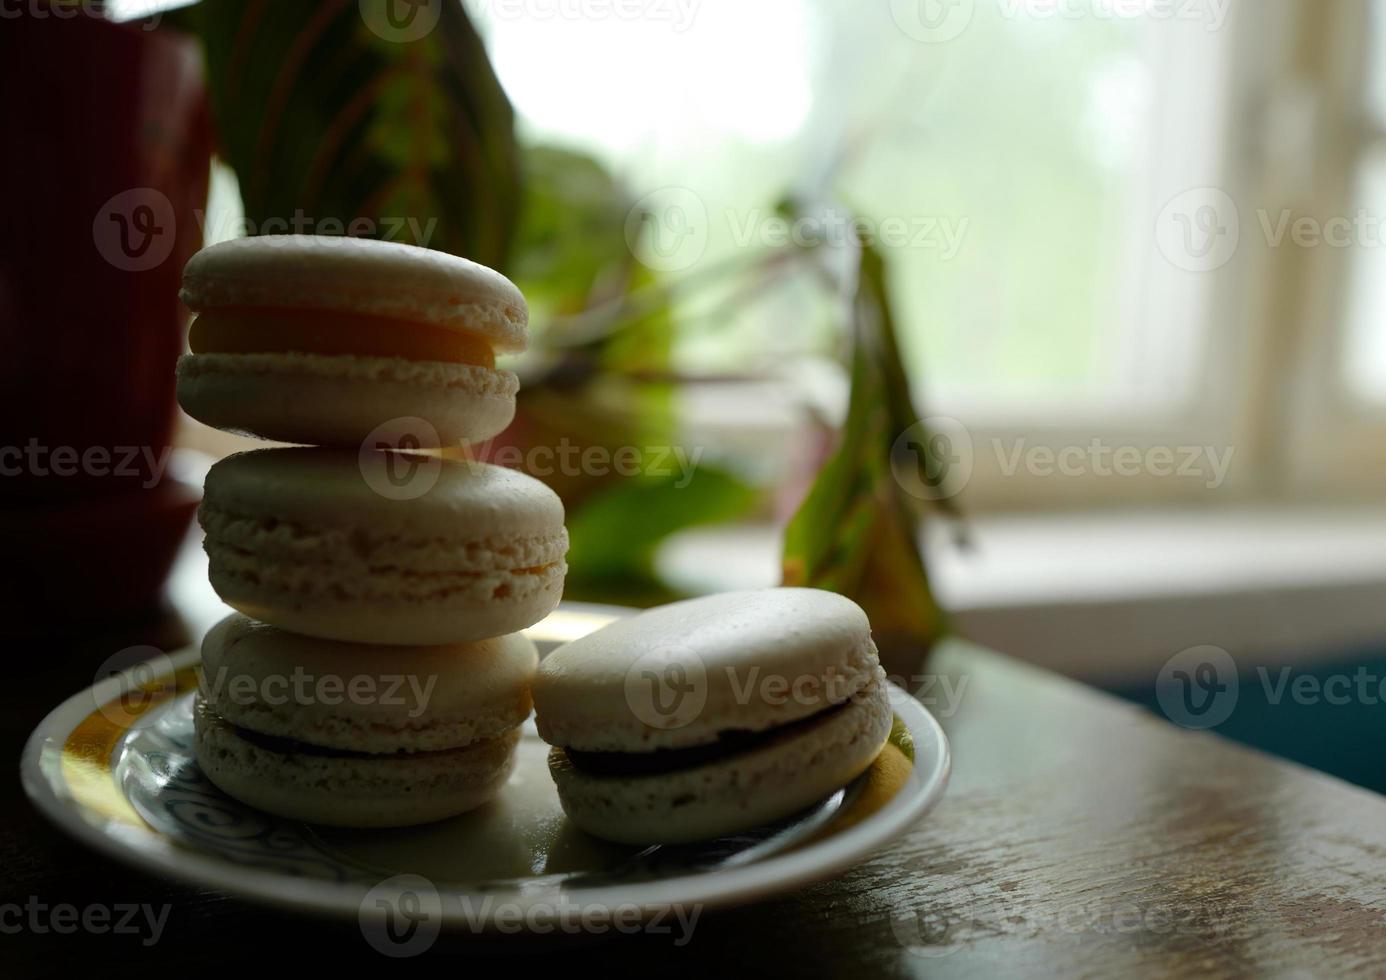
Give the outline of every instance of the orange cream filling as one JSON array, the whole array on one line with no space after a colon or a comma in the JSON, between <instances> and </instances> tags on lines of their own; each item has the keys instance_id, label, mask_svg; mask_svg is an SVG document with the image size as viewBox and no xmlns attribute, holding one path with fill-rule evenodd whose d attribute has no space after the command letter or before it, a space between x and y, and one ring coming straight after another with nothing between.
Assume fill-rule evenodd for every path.
<instances>
[{"instance_id":1,"label":"orange cream filling","mask_svg":"<svg viewBox=\"0 0 1386 980\"><path fill-rule=\"evenodd\" d=\"M472 333L395 319L347 313L256 309L252 310L214 310L201 315L192 323L189 340L193 354L215 353L236 354L293 352L370 357L395 357L415 361L435 361L495 368L495 351L486 339Z\"/></svg>"}]
</instances>

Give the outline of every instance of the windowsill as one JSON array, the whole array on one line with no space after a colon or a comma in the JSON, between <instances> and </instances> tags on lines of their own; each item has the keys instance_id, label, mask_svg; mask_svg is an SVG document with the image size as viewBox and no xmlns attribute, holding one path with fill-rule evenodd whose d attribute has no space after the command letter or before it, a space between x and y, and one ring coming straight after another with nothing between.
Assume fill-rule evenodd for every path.
<instances>
[{"instance_id":1,"label":"windowsill","mask_svg":"<svg viewBox=\"0 0 1386 980\"><path fill-rule=\"evenodd\" d=\"M1091 682L1113 684L1151 679L1168 657L1187 647L1208 644L1224 647L1249 663L1305 663L1386 640L1386 513L1379 509L1311 509L1282 507L1211 511L1157 511L974 518L969 523L972 549L960 553L942 522L934 521L926 537L931 574L940 600L954 613L957 628L972 638L1019 657ZM688 532L670 541L661 552L660 569L681 587L696 591L764 586L778 582L779 531L768 525Z\"/></svg>"}]
</instances>

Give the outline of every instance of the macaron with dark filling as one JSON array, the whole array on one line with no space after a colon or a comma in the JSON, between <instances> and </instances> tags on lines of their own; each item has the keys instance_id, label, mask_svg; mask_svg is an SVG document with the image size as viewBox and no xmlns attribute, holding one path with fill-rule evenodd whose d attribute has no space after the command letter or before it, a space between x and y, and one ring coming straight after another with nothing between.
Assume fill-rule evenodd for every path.
<instances>
[{"instance_id":1,"label":"macaron with dark filling","mask_svg":"<svg viewBox=\"0 0 1386 980\"><path fill-rule=\"evenodd\" d=\"M234 615L215 626L204 640L194 721L196 755L200 769L226 794L268 813L319 824L350 827L406 826L434 821L470 810L491 799L511 774L520 728L531 711L529 687L539 658L534 643L519 633L471 643L413 647L370 646L309 638Z\"/></svg>"},{"instance_id":2,"label":"macaron with dark filling","mask_svg":"<svg viewBox=\"0 0 1386 980\"><path fill-rule=\"evenodd\" d=\"M533 687L538 733L553 746L549 762L565 813L582 829L608 840L637 844L692 842L741 832L791 816L832 794L869 768L888 738L892 720L887 685L863 610L845 597L813 589L773 589L729 593L675 603L620 620L554 651L542 662Z\"/></svg>"}]
</instances>

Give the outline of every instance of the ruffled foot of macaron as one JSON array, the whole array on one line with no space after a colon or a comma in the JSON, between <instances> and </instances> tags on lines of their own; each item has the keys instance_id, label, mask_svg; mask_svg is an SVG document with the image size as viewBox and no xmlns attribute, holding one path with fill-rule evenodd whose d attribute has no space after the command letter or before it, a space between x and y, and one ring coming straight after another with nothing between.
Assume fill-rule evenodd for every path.
<instances>
[{"instance_id":1,"label":"ruffled foot of macaron","mask_svg":"<svg viewBox=\"0 0 1386 980\"><path fill-rule=\"evenodd\" d=\"M869 769L888 739L893 717L886 682L863 610L843 596L812 589L774 589L729 593L675 603L619 621L556 650L542 662L533 689L539 734L552 745L549 764L565 812L578 826L597 837L629 844L684 843L735 834L786 818L827 797Z\"/></svg>"},{"instance_id":2,"label":"ruffled foot of macaron","mask_svg":"<svg viewBox=\"0 0 1386 980\"><path fill-rule=\"evenodd\" d=\"M268 813L312 823L348 827L399 827L431 822L469 811L493 798L511 774L520 726L531 712L530 685L539 658L532 642L518 634L467 644L409 648L358 645L303 637L235 615L215 626L204 642L194 719L196 756L203 773L228 795Z\"/></svg>"},{"instance_id":3,"label":"ruffled foot of macaron","mask_svg":"<svg viewBox=\"0 0 1386 980\"><path fill-rule=\"evenodd\" d=\"M514 373L496 368L496 354L522 351L527 345L528 308L519 290L501 274L460 257L404 244L346 237L286 235L243 238L212 246L195 255L185 267L181 297L197 315L189 337L191 352L178 364L177 397L187 414L213 427L289 443L357 447L379 430L408 419L410 436L429 448L490 439L513 420L518 381Z\"/></svg>"},{"instance_id":4,"label":"ruffled foot of macaron","mask_svg":"<svg viewBox=\"0 0 1386 980\"><path fill-rule=\"evenodd\" d=\"M543 619L561 601L568 541L561 499L542 482L510 469L475 462L444 460L428 456L313 447L257 450L228 457L209 469L199 513L212 586L226 603L252 618L308 636L362 643L405 645L469 642L523 630Z\"/></svg>"}]
</instances>

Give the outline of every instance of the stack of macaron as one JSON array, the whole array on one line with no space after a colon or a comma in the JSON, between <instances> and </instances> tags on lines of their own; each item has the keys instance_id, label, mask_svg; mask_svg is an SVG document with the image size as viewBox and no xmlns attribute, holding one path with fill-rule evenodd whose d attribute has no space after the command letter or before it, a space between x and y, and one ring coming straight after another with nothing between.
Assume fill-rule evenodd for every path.
<instances>
[{"instance_id":1,"label":"stack of macaron","mask_svg":"<svg viewBox=\"0 0 1386 980\"><path fill-rule=\"evenodd\" d=\"M182 298L197 315L178 375L178 401L192 417L218 428L301 445L239 453L211 467L200 512L213 589L238 612L208 633L195 711L196 755L203 772L227 794L267 812L317 823L356 827L412 825L464 812L492 797L510 773L520 725L529 714L538 652L520 632L546 616L561 598L567 541L562 503L545 485L518 472L425 450L491 438L510 424L518 385L514 374L495 368L496 354L525 348L528 307L506 277L462 258L395 243L345 238L266 236L214 245L195 256L185 269Z\"/></svg>"}]
</instances>

